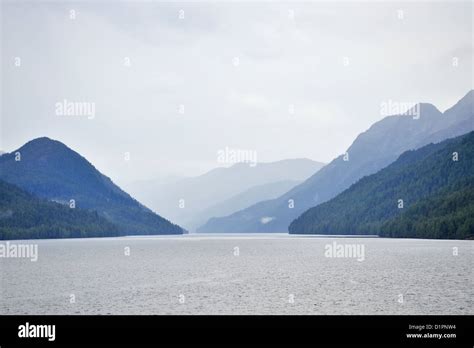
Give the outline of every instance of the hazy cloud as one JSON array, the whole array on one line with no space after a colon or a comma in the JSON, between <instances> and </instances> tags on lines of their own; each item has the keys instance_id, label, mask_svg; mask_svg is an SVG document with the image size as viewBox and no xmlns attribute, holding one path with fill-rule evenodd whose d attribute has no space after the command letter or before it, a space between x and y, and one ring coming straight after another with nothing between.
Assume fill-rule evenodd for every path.
<instances>
[{"instance_id":1,"label":"hazy cloud","mask_svg":"<svg viewBox=\"0 0 474 348\"><path fill-rule=\"evenodd\" d=\"M2 36L2 149L10 151L35 137L48 136L62 141L88 158L101 170L119 183L158 176L197 174L218 165L216 151L226 146L256 150L260 161L307 157L320 161L329 161L346 150L356 135L381 118L380 103L385 100L432 102L443 111L472 88L472 2L369 3L365 2L301 2L292 3L238 2L229 3L207 2L185 3L147 2L126 3L92 2L76 3L2 2L3 31ZM96 104L95 119L55 115L54 104L65 99ZM130 152L130 161L124 161L124 152ZM15 66L15 57L21 58L21 66ZM459 65L453 68L452 59L458 58ZM75 10L75 19L70 18L71 10Z\"/></svg>"}]
</instances>

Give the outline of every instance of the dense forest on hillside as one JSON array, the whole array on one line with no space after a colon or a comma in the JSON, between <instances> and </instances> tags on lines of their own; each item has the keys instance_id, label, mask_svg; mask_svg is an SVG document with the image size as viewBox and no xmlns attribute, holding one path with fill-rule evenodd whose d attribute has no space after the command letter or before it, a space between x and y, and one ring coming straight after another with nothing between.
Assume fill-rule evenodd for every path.
<instances>
[{"instance_id":1,"label":"dense forest on hillside","mask_svg":"<svg viewBox=\"0 0 474 348\"><path fill-rule=\"evenodd\" d=\"M386 237L438 238L453 239L465 239L474 237L474 180L468 179L452 186L433 196L422 200L416 203L397 217L389 220L382 225L380 235Z\"/></svg>"},{"instance_id":2,"label":"dense forest on hillside","mask_svg":"<svg viewBox=\"0 0 474 348\"><path fill-rule=\"evenodd\" d=\"M75 208L73 209L68 206L38 198L28 193L13 185L0 180L0 239L27 239L50 238L73 238L119 236L119 230L116 226L97 214L98 213Z\"/></svg>"},{"instance_id":3,"label":"dense forest on hillside","mask_svg":"<svg viewBox=\"0 0 474 348\"><path fill-rule=\"evenodd\" d=\"M474 208L473 197L474 175L474 131L465 135L436 144L431 144L417 150L405 152L393 163L375 174L365 177L331 200L308 210L291 223L289 229L290 233L317 234L377 234L381 236L431 238L469 238L474 236Z\"/></svg>"}]
</instances>

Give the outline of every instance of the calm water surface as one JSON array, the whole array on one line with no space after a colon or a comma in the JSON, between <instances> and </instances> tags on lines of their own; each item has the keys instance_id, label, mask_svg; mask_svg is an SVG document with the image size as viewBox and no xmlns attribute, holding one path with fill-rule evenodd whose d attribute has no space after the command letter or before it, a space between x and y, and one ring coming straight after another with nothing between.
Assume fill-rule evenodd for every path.
<instances>
[{"instance_id":1,"label":"calm water surface","mask_svg":"<svg viewBox=\"0 0 474 348\"><path fill-rule=\"evenodd\" d=\"M474 314L473 303L474 293L473 289L474 241L456 241L367 238L329 238L280 235L189 235L185 236L138 237L26 241L22 243L38 243L39 260L33 263L28 259L0 258L0 314ZM325 257L325 246L334 242L341 244L358 244L364 246L365 259ZM458 256L453 255L453 248L457 248Z\"/></svg>"}]
</instances>

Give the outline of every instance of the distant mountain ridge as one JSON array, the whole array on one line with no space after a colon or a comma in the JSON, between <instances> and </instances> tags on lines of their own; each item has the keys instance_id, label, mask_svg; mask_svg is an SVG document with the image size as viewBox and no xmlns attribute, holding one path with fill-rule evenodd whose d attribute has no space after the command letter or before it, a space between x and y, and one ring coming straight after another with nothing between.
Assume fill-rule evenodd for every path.
<instances>
[{"instance_id":1,"label":"distant mountain ridge","mask_svg":"<svg viewBox=\"0 0 474 348\"><path fill-rule=\"evenodd\" d=\"M251 203L258 202L257 193L265 197L274 198L293 186L290 181L295 184L304 180L324 166L323 163L303 158L301 159L290 159L265 163L259 163L255 166L251 166L247 163L238 163L226 168L217 168L197 177L186 178L164 185L155 185L150 181L143 187L130 187L131 192L144 203L188 229L192 231L216 214L226 214L245 207L240 204L247 199Z\"/></svg>"},{"instance_id":2,"label":"distant mountain ridge","mask_svg":"<svg viewBox=\"0 0 474 348\"><path fill-rule=\"evenodd\" d=\"M464 134L474 129L474 114L473 110L474 92L472 90L451 108L442 113L434 105L423 103L419 104L420 114L418 120L409 114L390 116L386 117L372 125L369 129L358 136L348 150L345 159L343 154L332 161L318 172L302 183L276 199L260 202L225 217L211 219L198 230L202 232L230 232L235 233L258 232L287 232L289 224L306 210L332 198L363 177L372 174L385 167L397 159L399 155L405 151L418 148L432 142L438 142L446 139Z\"/></svg>"},{"instance_id":3,"label":"distant mountain ridge","mask_svg":"<svg viewBox=\"0 0 474 348\"><path fill-rule=\"evenodd\" d=\"M57 202L68 203L72 200L78 208L95 211L120 229L121 234L182 234L182 229L148 209L122 190L107 177L102 174L90 163L83 157L62 143L58 141L45 137L35 139L27 143L17 150L0 157L0 179L17 186L36 196ZM21 156L20 161L16 161L17 153Z\"/></svg>"},{"instance_id":4,"label":"distant mountain ridge","mask_svg":"<svg viewBox=\"0 0 474 348\"><path fill-rule=\"evenodd\" d=\"M372 175L365 177L332 199L308 210L290 224L289 232L295 234L377 234L381 236L412 238L457 238L462 239L474 236L474 131L470 133L435 144L430 144L418 149L405 152L394 162L387 167Z\"/></svg>"},{"instance_id":5,"label":"distant mountain ridge","mask_svg":"<svg viewBox=\"0 0 474 348\"><path fill-rule=\"evenodd\" d=\"M219 202L205 211L205 216L219 217L228 215L236 211L243 209L248 206L256 203L264 199L272 199L276 198L302 182L303 181L291 180L285 180L254 186L226 200ZM198 228L196 232L201 232Z\"/></svg>"}]
</instances>

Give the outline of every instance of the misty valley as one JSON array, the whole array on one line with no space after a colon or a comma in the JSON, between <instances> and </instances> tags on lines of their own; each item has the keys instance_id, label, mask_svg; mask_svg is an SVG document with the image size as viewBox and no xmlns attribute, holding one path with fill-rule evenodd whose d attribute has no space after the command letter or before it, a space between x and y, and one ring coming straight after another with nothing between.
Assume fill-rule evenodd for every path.
<instances>
[{"instance_id":1,"label":"misty valley","mask_svg":"<svg viewBox=\"0 0 474 348\"><path fill-rule=\"evenodd\" d=\"M35 344L65 346L70 335L74 346L138 346L148 338L157 346L170 344L220 346L227 344L300 347L304 336L312 346L324 345L324 338L345 346L380 346L378 341L405 346L452 346L458 342L472 347L472 317L474 313L474 167L473 0L369 1L263 1L257 0L167 1L13 1L0 1L1 36L0 141L0 348Z\"/></svg>"}]
</instances>

